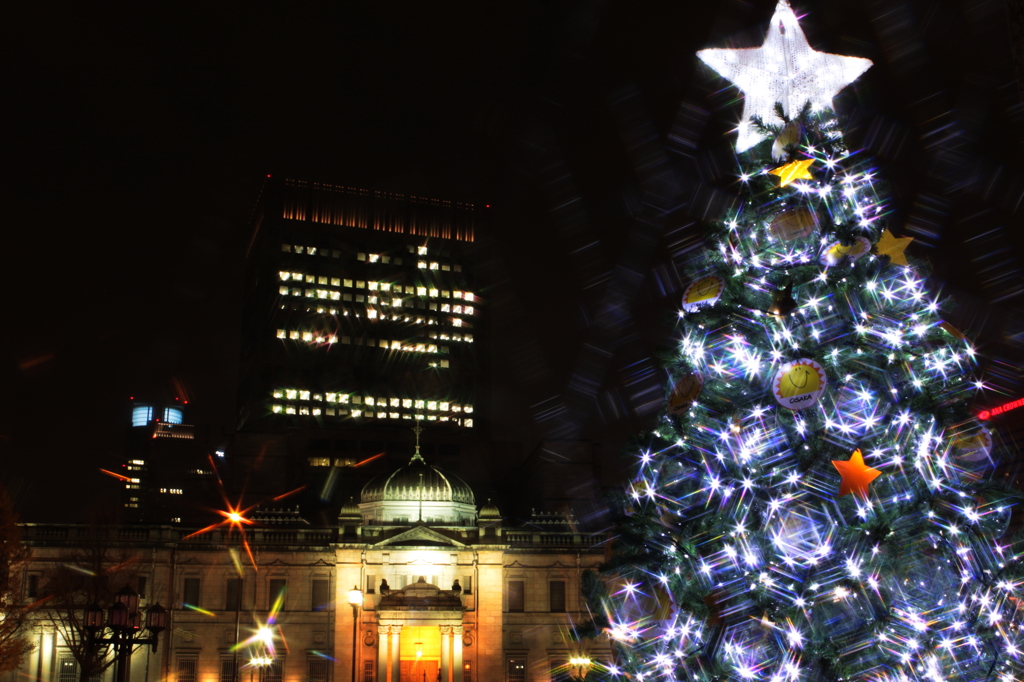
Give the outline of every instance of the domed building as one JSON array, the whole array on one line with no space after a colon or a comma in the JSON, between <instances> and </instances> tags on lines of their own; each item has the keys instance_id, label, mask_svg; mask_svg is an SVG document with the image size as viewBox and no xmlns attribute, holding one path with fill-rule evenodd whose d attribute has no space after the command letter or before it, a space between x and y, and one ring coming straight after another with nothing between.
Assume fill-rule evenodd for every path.
<instances>
[{"instance_id":1,"label":"domed building","mask_svg":"<svg viewBox=\"0 0 1024 682\"><path fill-rule=\"evenodd\" d=\"M239 530L221 526L205 532L171 526L134 526L119 538L129 543L135 560L122 579L142 594L141 608L158 603L168 608L170 625L161 637L158 655L140 647L131 657L130 682L157 679L178 682L344 682L548 682L585 671L569 664L587 657L607 661L607 642L576 643L567 634L588 617L580 588L582 572L595 568L603 558L604 535L584 533L571 515L533 513L528 523L510 525L490 500L478 509L473 491L464 481L423 459L418 447L408 463L368 481L358 497L341 506L336 527L312 527L296 509L261 509L251 515L260 522L244 527L249 553L240 550ZM35 600L88 535L82 527L26 524L23 536L34 552L25 580L27 603ZM13 682L26 676L45 682L77 682L82 663L44 610L39 610L34 650L21 668L0 680ZM113 682L113 666L88 677L97 682ZM271 642L255 636L273 622ZM235 653L236 622L241 645Z\"/></svg>"}]
</instances>

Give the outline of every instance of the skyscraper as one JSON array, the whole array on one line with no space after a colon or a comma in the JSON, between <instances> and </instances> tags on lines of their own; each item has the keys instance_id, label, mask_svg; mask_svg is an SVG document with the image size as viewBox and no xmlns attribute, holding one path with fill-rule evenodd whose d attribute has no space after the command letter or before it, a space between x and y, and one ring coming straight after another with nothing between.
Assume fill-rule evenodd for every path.
<instances>
[{"instance_id":1,"label":"skyscraper","mask_svg":"<svg viewBox=\"0 0 1024 682\"><path fill-rule=\"evenodd\" d=\"M482 302L473 266L474 240L484 209L473 205L307 181L268 177L253 213L246 254L237 451L263 458L264 470L277 486L328 482L339 474L330 470L356 467L383 453L408 457L411 438L407 431L418 422L426 426L425 451L437 444L435 461L457 469L461 444L481 431L480 386L484 368L478 348L486 331L481 328ZM284 468L266 464L276 457Z\"/></svg>"}]
</instances>

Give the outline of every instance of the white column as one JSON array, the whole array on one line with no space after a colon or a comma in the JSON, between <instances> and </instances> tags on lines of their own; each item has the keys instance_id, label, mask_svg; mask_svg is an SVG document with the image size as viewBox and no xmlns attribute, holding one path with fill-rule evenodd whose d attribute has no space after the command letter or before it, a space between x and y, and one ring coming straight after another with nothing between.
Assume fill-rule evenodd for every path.
<instances>
[{"instance_id":1,"label":"white column","mask_svg":"<svg viewBox=\"0 0 1024 682\"><path fill-rule=\"evenodd\" d=\"M440 682L450 682L450 673L449 654L451 646L451 636L452 626L441 625L440 628L441 635L440 646Z\"/></svg>"},{"instance_id":2,"label":"white column","mask_svg":"<svg viewBox=\"0 0 1024 682\"><path fill-rule=\"evenodd\" d=\"M401 624L396 626L391 626L391 647L392 651L391 666L392 673L391 678L391 682L400 682L400 633L402 628Z\"/></svg>"},{"instance_id":3,"label":"white column","mask_svg":"<svg viewBox=\"0 0 1024 682\"><path fill-rule=\"evenodd\" d=\"M388 626L378 626L378 643L377 666L377 682L387 682L388 641Z\"/></svg>"},{"instance_id":4,"label":"white column","mask_svg":"<svg viewBox=\"0 0 1024 682\"><path fill-rule=\"evenodd\" d=\"M454 648L452 660L453 672L453 682L463 682L463 654L462 649L463 645L462 641L464 630L462 625L452 627L453 632Z\"/></svg>"}]
</instances>

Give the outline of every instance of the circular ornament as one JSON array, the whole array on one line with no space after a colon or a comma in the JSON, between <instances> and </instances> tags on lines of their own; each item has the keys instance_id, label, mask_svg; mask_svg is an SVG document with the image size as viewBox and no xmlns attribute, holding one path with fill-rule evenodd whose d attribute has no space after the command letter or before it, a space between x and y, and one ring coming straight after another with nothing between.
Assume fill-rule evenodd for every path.
<instances>
[{"instance_id":1,"label":"circular ornament","mask_svg":"<svg viewBox=\"0 0 1024 682\"><path fill-rule=\"evenodd\" d=\"M682 308L687 312L695 312L704 307L711 306L719 300L724 289L725 281L720 277L712 275L691 282L683 293Z\"/></svg>"},{"instance_id":2,"label":"circular ornament","mask_svg":"<svg viewBox=\"0 0 1024 682\"><path fill-rule=\"evenodd\" d=\"M702 390L704 383L704 379L700 372L694 371L682 376L675 385L669 398L667 412L671 415L677 416L683 414L696 401Z\"/></svg>"},{"instance_id":3,"label":"circular ornament","mask_svg":"<svg viewBox=\"0 0 1024 682\"><path fill-rule=\"evenodd\" d=\"M777 215L770 224L769 231L774 237L784 241L791 241L812 235L817 227L815 216L811 210L802 207L785 211Z\"/></svg>"},{"instance_id":4,"label":"circular ornament","mask_svg":"<svg viewBox=\"0 0 1024 682\"><path fill-rule=\"evenodd\" d=\"M952 444L955 451L955 456L959 459L971 462L977 462L988 458L992 449L993 441L991 433L987 428L983 428L972 436L961 436L956 438Z\"/></svg>"},{"instance_id":5,"label":"circular ornament","mask_svg":"<svg viewBox=\"0 0 1024 682\"><path fill-rule=\"evenodd\" d=\"M785 408L796 411L803 410L816 404L826 387L827 382L823 367L813 360L805 358L788 363L782 366L775 376L772 383L772 393L777 403Z\"/></svg>"},{"instance_id":6,"label":"circular ornament","mask_svg":"<svg viewBox=\"0 0 1024 682\"><path fill-rule=\"evenodd\" d=\"M870 241L864 237L858 237L853 244L846 246L842 245L839 241L833 243L823 251L820 257L820 261L823 265L830 266L834 266L841 262L844 258L848 259L852 262L857 260L864 255L870 252L872 245Z\"/></svg>"}]
</instances>

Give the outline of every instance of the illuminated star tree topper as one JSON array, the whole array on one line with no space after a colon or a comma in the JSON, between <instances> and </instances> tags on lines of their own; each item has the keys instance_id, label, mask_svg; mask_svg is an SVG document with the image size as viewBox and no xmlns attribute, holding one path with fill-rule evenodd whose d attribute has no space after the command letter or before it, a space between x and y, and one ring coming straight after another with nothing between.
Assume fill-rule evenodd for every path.
<instances>
[{"instance_id":1,"label":"illuminated star tree topper","mask_svg":"<svg viewBox=\"0 0 1024 682\"><path fill-rule=\"evenodd\" d=\"M744 94L743 119L738 127L737 152L746 151L763 139L750 124L753 117L759 117L766 123L778 122L774 107L779 102L788 116L795 116L808 101L814 109L832 108L832 98L869 68L873 63L868 59L817 52L810 47L795 15L787 0L779 0L764 42L760 48L716 48L700 50L697 54L702 61L742 90Z\"/></svg>"}]
</instances>

